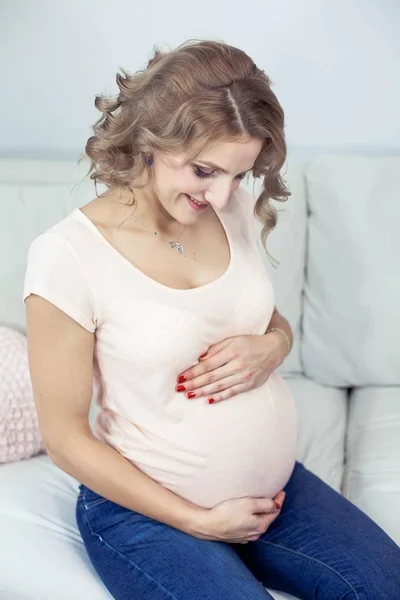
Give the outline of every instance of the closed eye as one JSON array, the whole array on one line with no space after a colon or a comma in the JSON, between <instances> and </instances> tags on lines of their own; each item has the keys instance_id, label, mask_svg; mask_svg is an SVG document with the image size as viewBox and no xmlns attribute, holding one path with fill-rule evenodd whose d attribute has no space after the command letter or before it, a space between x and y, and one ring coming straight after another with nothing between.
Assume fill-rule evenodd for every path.
<instances>
[{"instance_id":1,"label":"closed eye","mask_svg":"<svg viewBox=\"0 0 400 600\"><path fill-rule=\"evenodd\" d=\"M198 165L192 165L195 173L198 177L202 178L213 177L215 173L216 172L207 173L202 170ZM242 180L246 175L246 173L243 173L236 176L237 179Z\"/></svg>"}]
</instances>

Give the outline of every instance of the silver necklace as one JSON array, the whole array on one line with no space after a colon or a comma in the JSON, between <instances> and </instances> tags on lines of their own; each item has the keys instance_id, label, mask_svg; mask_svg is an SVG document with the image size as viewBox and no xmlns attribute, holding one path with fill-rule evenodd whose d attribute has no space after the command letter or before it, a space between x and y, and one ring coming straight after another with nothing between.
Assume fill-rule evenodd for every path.
<instances>
[{"instance_id":1,"label":"silver necklace","mask_svg":"<svg viewBox=\"0 0 400 600\"><path fill-rule=\"evenodd\" d=\"M167 243L171 248L176 249L179 253L183 253L184 251L184 246L181 244L179 244L179 240L186 226L183 226L183 227L176 241L171 241L167 240L161 236L158 232L148 229L138 218L133 215L131 215L131 219L132 218L140 224L145 230L149 232L154 236L156 236L161 240Z\"/></svg>"}]
</instances>

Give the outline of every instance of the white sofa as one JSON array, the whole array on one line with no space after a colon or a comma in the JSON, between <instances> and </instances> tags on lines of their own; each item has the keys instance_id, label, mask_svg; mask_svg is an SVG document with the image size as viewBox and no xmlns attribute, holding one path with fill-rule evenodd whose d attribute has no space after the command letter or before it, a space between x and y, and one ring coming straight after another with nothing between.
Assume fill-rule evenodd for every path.
<instances>
[{"instance_id":1,"label":"white sofa","mask_svg":"<svg viewBox=\"0 0 400 600\"><path fill-rule=\"evenodd\" d=\"M289 158L286 177L293 195L286 204L276 204L281 211L277 228L270 236L269 248L272 256L281 262L276 271L265 261L275 283L278 309L290 320L296 339L292 353L280 369L292 390L298 407L300 427L298 458L335 489L340 490L378 523L400 545L400 272L400 157L376 157L321 155L304 164ZM55 466L45 454L25 461L0 466L0 598L6 600L70 600L74 598L105 600L110 597L88 560L75 523L74 511L78 482ZM18 160L1 159L0 167L0 323L24 331L25 323L22 289L28 248L33 238L66 215L73 207L83 205L95 196L92 184L88 179L79 185L88 168L68 161ZM276 600L293 598L271 590Z\"/></svg>"}]
</instances>

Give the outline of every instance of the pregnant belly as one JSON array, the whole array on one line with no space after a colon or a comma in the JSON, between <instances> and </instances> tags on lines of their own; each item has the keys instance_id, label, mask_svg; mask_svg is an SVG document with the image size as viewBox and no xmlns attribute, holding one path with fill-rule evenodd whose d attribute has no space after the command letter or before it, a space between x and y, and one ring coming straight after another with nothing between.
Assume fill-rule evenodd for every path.
<instances>
[{"instance_id":1,"label":"pregnant belly","mask_svg":"<svg viewBox=\"0 0 400 600\"><path fill-rule=\"evenodd\" d=\"M210 508L227 499L250 496L271 498L283 488L289 479L295 463L297 446L297 418L294 400L284 380L275 371L266 383L258 388L210 406L202 401L194 405L176 428L169 428L170 444L166 438L162 446L157 443L143 455L144 461L135 460L136 465L154 479L175 493L198 506ZM136 451L135 458L140 458Z\"/></svg>"}]
</instances>

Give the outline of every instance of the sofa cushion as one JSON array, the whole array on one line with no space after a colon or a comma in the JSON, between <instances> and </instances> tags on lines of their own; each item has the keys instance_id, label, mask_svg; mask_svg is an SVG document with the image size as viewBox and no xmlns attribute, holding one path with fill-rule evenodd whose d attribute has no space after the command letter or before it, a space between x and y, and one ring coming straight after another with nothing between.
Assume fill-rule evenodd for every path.
<instances>
[{"instance_id":1,"label":"sofa cushion","mask_svg":"<svg viewBox=\"0 0 400 600\"><path fill-rule=\"evenodd\" d=\"M66 600L86 598L92 600L111 600L112 596L107 591L91 564L86 552L75 521L75 507L78 490L78 482L53 464L46 454L17 463L0 465L0 527L2 548L0 566L0 598L10 600ZM274 600L293 600L292 596L272 591Z\"/></svg>"},{"instance_id":2,"label":"sofa cushion","mask_svg":"<svg viewBox=\"0 0 400 600\"><path fill-rule=\"evenodd\" d=\"M342 491L341 487L344 468L344 456L347 422L347 390L320 385L304 376L298 375L296 376L284 376L285 380L294 398L298 416L298 444L297 457L305 466L338 492Z\"/></svg>"},{"instance_id":3,"label":"sofa cushion","mask_svg":"<svg viewBox=\"0 0 400 600\"><path fill-rule=\"evenodd\" d=\"M0 564L0 597L9 600L71 600L71 598L89 598L93 600L111 600L110 596L95 573L88 559L76 525L74 508L78 490L78 484L74 479L56 467L46 454L17 463L0 465L0 529L2 533L2 545L4 550ZM21 565L21 556L26 558Z\"/></svg>"},{"instance_id":4,"label":"sofa cushion","mask_svg":"<svg viewBox=\"0 0 400 600\"><path fill-rule=\"evenodd\" d=\"M351 392L348 430L346 439L347 453L343 487L344 493L348 498L375 521L400 545L400 415L399 411L400 399L400 388L395 386L379 387L356 388Z\"/></svg>"},{"instance_id":5,"label":"sofa cushion","mask_svg":"<svg viewBox=\"0 0 400 600\"><path fill-rule=\"evenodd\" d=\"M271 201L278 214L277 225L267 238L267 249L269 253L279 264L276 268L271 265L260 239L262 225L255 219L255 233L263 261L275 288L277 309L288 319L294 333L294 345L289 355L279 369L280 374L291 374L300 373L302 369L300 358L300 346L302 307L302 298L304 282L304 270L306 246L307 214L304 181L302 166L295 159L289 158L282 172L282 176L292 194L286 202ZM261 190L261 180L253 180L245 185L253 195L258 196Z\"/></svg>"},{"instance_id":6,"label":"sofa cushion","mask_svg":"<svg viewBox=\"0 0 400 600\"><path fill-rule=\"evenodd\" d=\"M335 156L326 155L315 158L306 169L309 208L307 257L301 356L305 374L321 383L334 386L400 385L400 320L399 316L400 294L399 262L400 256L400 156L389 157Z\"/></svg>"},{"instance_id":7,"label":"sofa cushion","mask_svg":"<svg viewBox=\"0 0 400 600\"><path fill-rule=\"evenodd\" d=\"M0 288L8 293L0 294L0 325L7 325L21 331L25 331L25 309L22 299L23 284L29 247L34 238L67 215L75 207L90 201L95 197L93 181L86 179L81 181L87 173L88 163L79 166L72 161L52 161L20 159L0 159L0 212L3 217L0 221Z\"/></svg>"}]
</instances>

